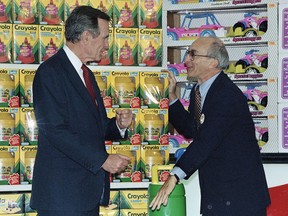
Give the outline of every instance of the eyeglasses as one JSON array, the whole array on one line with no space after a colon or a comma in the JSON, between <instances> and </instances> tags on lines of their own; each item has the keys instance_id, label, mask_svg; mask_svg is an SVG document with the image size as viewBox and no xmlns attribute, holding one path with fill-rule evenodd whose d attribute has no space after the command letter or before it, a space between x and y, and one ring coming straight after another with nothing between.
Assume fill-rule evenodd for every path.
<instances>
[{"instance_id":1,"label":"eyeglasses","mask_svg":"<svg viewBox=\"0 0 288 216\"><path fill-rule=\"evenodd\" d=\"M195 54L195 50L188 50L190 49L186 50L186 56L189 55L190 59L193 60L194 60L195 56L204 57L211 58L215 58L207 55L205 55Z\"/></svg>"}]
</instances>

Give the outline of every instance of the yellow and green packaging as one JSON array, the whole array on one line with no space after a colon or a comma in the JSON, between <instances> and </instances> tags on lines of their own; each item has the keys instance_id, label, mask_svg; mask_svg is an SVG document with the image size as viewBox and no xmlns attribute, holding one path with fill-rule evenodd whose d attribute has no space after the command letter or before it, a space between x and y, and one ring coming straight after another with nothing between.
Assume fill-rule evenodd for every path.
<instances>
[{"instance_id":1,"label":"yellow and green packaging","mask_svg":"<svg viewBox=\"0 0 288 216\"><path fill-rule=\"evenodd\" d=\"M113 22L113 23L115 27L132 28L138 27L138 16L137 16L139 12L138 9L138 1L130 0L114 0Z\"/></svg>"},{"instance_id":2,"label":"yellow and green packaging","mask_svg":"<svg viewBox=\"0 0 288 216\"><path fill-rule=\"evenodd\" d=\"M40 16L40 24L56 25L63 24L64 24L64 0L39 0Z\"/></svg>"},{"instance_id":3,"label":"yellow and green packaging","mask_svg":"<svg viewBox=\"0 0 288 216\"><path fill-rule=\"evenodd\" d=\"M33 212L36 212L36 210L34 210L30 207L31 193L24 193L24 201L25 199L24 206L26 215L28 214L26 213L31 213L31 216Z\"/></svg>"},{"instance_id":4,"label":"yellow and green packaging","mask_svg":"<svg viewBox=\"0 0 288 216\"><path fill-rule=\"evenodd\" d=\"M0 108L0 147L3 146L18 146L20 145L20 141L19 120L20 116L19 112L19 108Z\"/></svg>"},{"instance_id":5,"label":"yellow and green packaging","mask_svg":"<svg viewBox=\"0 0 288 216\"><path fill-rule=\"evenodd\" d=\"M7 68L3 68L1 69L0 70L0 107L8 107L15 108L20 106L19 91L19 77L20 77L17 69Z\"/></svg>"},{"instance_id":6,"label":"yellow and green packaging","mask_svg":"<svg viewBox=\"0 0 288 216\"><path fill-rule=\"evenodd\" d=\"M21 183L32 184L33 180L33 172L35 161L36 154L37 152L38 146L21 146L20 149L20 179Z\"/></svg>"},{"instance_id":7,"label":"yellow and green packaging","mask_svg":"<svg viewBox=\"0 0 288 216\"><path fill-rule=\"evenodd\" d=\"M168 109L169 105L169 101L168 97L169 93L169 88L168 73L166 72L141 72L139 73L140 77L140 92L141 104L141 108L153 108Z\"/></svg>"},{"instance_id":8,"label":"yellow and green packaging","mask_svg":"<svg viewBox=\"0 0 288 216\"><path fill-rule=\"evenodd\" d=\"M148 196L149 198L148 190L146 189L142 189L140 190L120 190L120 209L147 209L148 207Z\"/></svg>"},{"instance_id":9,"label":"yellow and green packaging","mask_svg":"<svg viewBox=\"0 0 288 216\"><path fill-rule=\"evenodd\" d=\"M114 64L117 66L129 66L138 65L137 55L138 51L138 29L136 28L115 28L114 31Z\"/></svg>"},{"instance_id":10,"label":"yellow and green packaging","mask_svg":"<svg viewBox=\"0 0 288 216\"><path fill-rule=\"evenodd\" d=\"M19 213L24 213L23 202L24 202L24 198L23 194L0 194L0 201L1 199L0 206L0 215L25 215Z\"/></svg>"},{"instance_id":11,"label":"yellow and green packaging","mask_svg":"<svg viewBox=\"0 0 288 216\"><path fill-rule=\"evenodd\" d=\"M98 9L107 14L111 17L112 20L113 11L114 0L113 2L113 0L99 0L101 1L90 0L88 4L94 8Z\"/></svg>"},{"instance_id":12,"label":"yellow and green packaging","mask_svg":"<svg viewBox=\"0 0 288 216\"><path fill-rule=\"evenodd\" d=\"M140 10L139 17L139 26L147 28L162 28L162 0L139 0L139 6Z\"/></svg>"},{"instance_id":13,"label":"yellow and green packaging","mask_svg":"<svg viewBox=\"0 0 288 216\"><path fill-rule=\"evenodd\" d=\"M139 44L138 49L139 47L138 54L138 65L141 66L161 66L162 64L162 51L163 53L162 46L162 30L160 29L147 29L143 28L145 29L139 29Z\"/></svg>"},{"instance_id":14,"label":"yellow and green packaging","mask_svg":"<svg viewBox=\"0 0 288 216\"><path fill-rule=\"evenodd\" d=\"M14 24L18 23L19 24L35 24L39 23L39 17L38 8L39 0L14 0L13 21Z\"/></svg>"},{"instance_id":15,"label":"yellow and green packaging","mask_svg":"<svg viewBox=\"0 0 288 216\"><path fill-rule=\"evenodd\" d=\"M64 26L56 25L40 25L39 28L39 35L40 47L39 52L40 58L39 56L40 63L48 59L52 56L58 52L58 50L64 46Z\"/></svg>"},{"instance_id":16,"label":"yellow and green packaging","mask_svg":"<svg viewBox=\"0 0 288 216\"><path fill-rule=\"evenodd\" d=\"M13 31L14 39L13 62L15 63L26 64L39 63L39 58L38 54L39 46L39 36L38 34L39 30L38 25L32 25L14 24L13 27L14 27Z\"/></svg>"},{"instance_id":17,"label":"yellow and green packaging","mask_svg":"<svg viewBox=\"0 0 288 216\"><path fill-rule=\"evenodd\" d=\"M11 59L12 53L12 41L13 37L12 24L2 23L0 25L0 63L12 63L12 57ZM11 0L7 0L9 1Z\"/></svg>"},{"instance_id":18,"label":"yellow and green packaging","mask_svg":"<svg viewBox=\"0 0 288 216\"><path fill-rule=\"evenodd\" d=\"M147 208L142 208L144 209L120 209L120 216L127 216L136 215L143 216L147 216L148 214Z\"/></svg>"},{"instance_id":19,"label":"yellow and green packaging","mask_svg":"<svg viewBox=\"0 0 288 216\"><path fill-rule=\"evenodd\" d=\"M66 21L68 17L69 17L71 13L77 6L88 5L89 5L89 0L66 0L64 1L65 3L65 8L64 17L65 21Z\"/></svg>"},{"instance_id":20,"label":"yellow and green packaging","mask_svg":"<svg viewBox=\"0 0 288 216\"><path fill-rule=\"evenodd\" d=\"M36 120L33 108L29 107L28 108L22 107L20 111L20 131L21 141L21 145L37 145L38 143L38 129Z\"/></svg>"},{"instance_id":21,"label":"yellow and green packaging","mask_svg":"<svg viewBox=\"0 0 288 216\"><path fill-rule=\"evenodd\" d=\"M12 23L12 15L13 1L9 0L1 0L0 3L0 15L1 13L0 18L0 23Z\"/></svg>"},{"instance_id":22,"label":"yellow and green packaging","mask_svg":"<svg viewBox=\"0 0 288 216\"><path fill-rule=\"evenodd\" d=\"M20 78L20 99L21 107L33 107L33 82L36 72L36 70L34 69L21 69L19 70Z\"/></svg>"},{"instance_id":23,"label":"yellow and green packaging","mask_svg":"<svg viewBox=\"0 0 288 216\"><path fill-rule=\"evenodd\" d=\"M107 207L100 206L99 212L99 216L119 216L119 209L115 209L117 210L113 209L112 210L110 209L105 208Z\"/></svg>"}]
</instances>

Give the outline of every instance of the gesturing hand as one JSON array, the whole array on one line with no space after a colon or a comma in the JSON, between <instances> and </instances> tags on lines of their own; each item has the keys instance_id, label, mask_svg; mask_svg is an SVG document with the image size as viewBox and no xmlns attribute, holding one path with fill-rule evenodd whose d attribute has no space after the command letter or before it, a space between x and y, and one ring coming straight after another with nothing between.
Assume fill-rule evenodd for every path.
<instances>
[{"instance_id":1,"label":"gesturing hand","mask_svg":"<svg viewBox=\"0 0 288 216\"><path fill-rule=\"evenodd\" d=\"M131 159L130 157L124 155L118 154L110 154L102 166L103 169L113 174L116 173L118 173L124 170L129 163L130 163Z\"/></svg>"}]
</instances>

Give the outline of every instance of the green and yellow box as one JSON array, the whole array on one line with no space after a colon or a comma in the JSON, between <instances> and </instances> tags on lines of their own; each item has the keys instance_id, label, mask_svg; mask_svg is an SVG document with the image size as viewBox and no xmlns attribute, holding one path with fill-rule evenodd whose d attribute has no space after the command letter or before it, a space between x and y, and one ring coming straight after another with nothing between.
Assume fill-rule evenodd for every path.
<instances>
[{"instance_id":1,"label":"green and yellow box","mask_svg":"<svg viewBox=\"0 0 288 216\"><path fill-rule=\"evenodd\" d=\"M119 209L120 201L120 191L118 190L110 190L110 194L109 205L107 206L100 206L100 212L107 213L112 210L114 210L114 211ZM101 213L100 214L101 216Z\"/></svg>"},{"instance_id":2,"label":"green and yellow box","mask_svg":"<svg viewBox=\"0 0 288 216\"><path fill-rule=\"evenodd\" d=\"M142 144L159 145L169 145L168 130L168 109L140 109L140 130L141 142Z\"/></svg>"},{"instance_id":3,"label":"green and yellow box","mask_svg":"<svg viewBox=\"0 0 288 216\"><path fill-rule=\"evenodd\" d=\"M21 145L25 146L30 145L37 145L38 143L38 129L36 120L34 112L34 109L30 107L22 107L20 110L20 131L21 141Z\"/></svg>"},{"instance_id":4,"label":"green and yellow box","mask_svg":"<svg viewBox=\"0 0 288 216\"><path fill-rule=\"evenodd\" d=\"M56 25L40 25L39 28L39 39L40 43L39 56L40 63L48 59L52 56L58 52L58 50L64 46L64 38L65 40L64 33L64 26Z\"/></svg>"},{"instance_id":5,"label":"green and yellow box","mask_svg":"<svg viewBox=\"0 0 288 216\"><path fill-rule=\"evenodd\" d=\"M138 17L139 9L138 1L132 0L114 0L113 22L113 23L115 27L131 28L135 28L138 27Z\"/></svg>"},{"instance_id":6,"label":"green and yellow box","mask_svg":"<svg viewBox=\"0 0 288 216\"><path fill-rule=\"evenodd\" d=\"M31 193L24 193L24 201L25 199L24 204L25 211L26 215L28 213L32 213L37 211L35 210L34 210L30 207Z\"/></svg>"},{"instance_id":7,"label":"green and yellow box","mask_svg":"<svg viewBox=\"0 0 288 216\"><path fill-rule=\"evenodd\" d=\"M141 104L141 108L153 108L168 109L169 107L169 98L168 100L169 92L169 88L168 73L166 72L141 72L139 73L140 79L140 92Z\"/></svg>"},{"instance_id":8,"label":"green and yellow box","mask_svg":"<svg viewBox=\"0 0 288 216\"><path fill-rule=\"evenodd\" d=\"M31 213L25 213L25 216L38 216L38 214L34 212L29 212Z\"/></svg>"},{"instance_id":9,"label":"green and yellow box","mask_svg":"<svg viewBox=\"0 0 288 216\"><path fill-rule=\"evenodd\" d=\"M119 216L119 211L117 208L116 210L114 209L110 210L112 209L108 209L102 206L100 206L99 216Z\"/></svg>"},{"instance_id":10,"label":"green and yellow box","mask_svg":"<svg viewBox=\"0 0 288 216\"><path fill-rule=\"evenodd\" d=\"M13 57L13 62L15 63L22 64L26 64L39 63L39 51L38 53L39 47L39 34L38 36L39 30L38 25L30 25L18 24L14 24L13 27L14 42Z\"/></svg>"},{"instance_id":11,"label":"green and yellow box","mask_svg":"<svg viewBox=\"0 0 288 216\"><path fill-rule=\"evenodd\" d=\"M33 180L33 172L36 154L38 149L38 146L21 146L20 149L20 178L21 184L32 184Z\"/></svg>"},{"instance_id":12,"label":"green and yellow box","mask_svg":"<svg viewBox=\"0 0 288 216\"><path fill-rule=\"evenodd\" d=\"M11 2L14 2L13 19L13 23L16 24L16 23L21 24L38 24L39 22L39 17L38 8L39 0L15 0Z\"/></svg>"},{"instance_id":13,"label":"green and yellow box","mask_svg":"<svg viewBox=\"0 0 288 216\"><path fill-rule=\"evenodd\" d=\"M20 214L22 213L18 214L11 214L7 213L9 214L1 214L1 216L26 216L28 215L24 213ZM36 216L36 215L35 214L35 216Z\"/></svg>"},{"instance_id":14,"label":"green and yellow box","mask_svg":"<svg viewBox=\"0 0 288 216\"><path fill-rule=\"evenodd\" d=\"M112 106L112 100L110 94L111 89L110 86L110 76L111 72L106 70L102 70L94 69L92 71L97 83L100 90L101 96L103 99L103 101L105 108L111 108Z\"/></svg>"},{"instance_id":15,"label":"green and yellow box","mask_svg":"<svg viewBox=\"0 0 288 216\"><path fill-rule=\"evenodd\" d=\"M1 9L0 23L12 23L12 15L13 1L9 0L1 0L1 1L0 5Z\"/></svg>"},{"instance_id":16,"label":"green and yellow box","mask_svg":"<svg viewBox=\"0 0 288 216\"><path fill-rule=\"evenodd\" d=\"M169 160L170 146L168 145L142 145L141 148L141 166L143 177L143 181L151 181L152 175L152 166L155 165L165 165L169 164ZM166 182L165 181L169 175L169 170L162 170L158 172L158 180L162 182ZM168 175L167 177L167 173L168 171Z\"/></svg>"},{"instance_id":17,"label":"green and yellow box","mask_svg":"<svg viewBox=\"0 0 288 216\"><path fill-rule=\"evenodd\" d=\"M93 0L89 0L89 5L93 7L94 8L98 9L107 14L111 17L112 20L113 11L114 1L112 0L103 0L97 1Z\"/></svg>"},{"instance_id":18,"label":"green and yellow box","mask_svg":"<svg viewBox=\"0 0 288 216\"><path fill-rule=\"evenodd\" d=\"M138 34L139 32L137 28L115 28L114 31L114 54L113 58L114 60L114 64L117 66L133 66L138 65Z\"/></svg>"},{"instance_id":19,"label":"green and yellow box","mask_svg":"<svg viewBox=\"0 0 288 216\"><path fill-rule=\"evenodd\" d=\"M112 145L112 154L119 154L127 156L131 159L130 163L128 165L125 170L124 170L120 173L113 175L113 182L141 182L142 178L140 162L140 145Z\"/></svg>"},{"instance_id":20,"label":"green and yellow box","mask_svg":"<svg viewBox=\"0 0 288 216\"><path fill-rule=\"evenodd\" d=\"M40 19L39 17L40 23L40 24L57 25L64 24L64 0L39 0L39 13Z\"/></svg>"},{"instance_id":21,"label":"green and yellow box","mask_svg":"<svg viewBox=\"0 0 288 216\"><path fill-rule=\"evenodd\" d=\"M23 107L33 107L33 82L36 72L36 70L34 69L19 69L20 79L20 106Z\"/></svg>"},{"instance_id":22,"label":"green and yellow box","mask_svg":"<svg viewBox=\"0 0 288 216\"><path fill-rule=\"evenodd\" d=\"M120 209L147 209L148 207L148 196L149 198L148 190L146 189L142 189L140 190L120 190Z\"/></svg>"},{"instance_id":23,"label":"green and yellow box","mask_svg":"<svg viewBox=\"0 0 288 216\"><path fill-rule=\"evenodd\" d=\"M139 42L138 49L139 47L138 54L138 65L141 66L153 66L153 67L162 65L162 51L163 53L162 44L162 30L160 29L148 29L142 28L144 29L139 29Z\"/></svg>"},{"instance_id":24,"label":"green and yellow box","mask_svg":"<svg viewBox=\"0 0 288 216\"><path fill-rule=\"evenodd\" d=\"M112 107L129 108L140 108L139 86L139 73L135 71L112 71L111 74L111 80L110 78L111 84L111 89Z\"/></svg>"},{"instance_id":25,"label":"green and yellow box","mask_svg":"<svg viewBox=\"0 0 288 216\"><path fill-rule=\"evenodd\" d=\"M65 9L64 16L65 22L70 15L73 10L78 6L87 5L85 6L89 5L89 0L66 0L64 1L65 5Z\"/></svg>"},{"instance_id":26,"label":"green and yellow box","mask_svg":"<svg viewBox=\"0 0 288 216\"><path fill-rule=\"evenodd\" d=\"M19 159L20 146L0 146L0 162L1 166L0 173L0 185L16 185L20 184L19 165Z\"/></svg>"},{"instance_id":27,"label":"green and yellow box","mask_svg":"<svg viewBox=\"0 0 288 216\"><path fill-rule=\"evenodd\" d=\"M12 24L5 23L1 23L0 26L0 63L12 63L12 58L11 60L12 52L12 47L13 47L12 43L13 37Z\"/></svg>"},{"instance_id":28,"label":"green and yellow box","mask_svg":"<svg viewBox=\"0 0 288 216\"><path fill-rule=\"evenodd\" d=\"M19 108L0 108L0 146L19 146L20 144L20 127L19 129L20 113Z\"/></svg>"},{"instance_id":29,"label":"green and yellow box","mask_svg":"<svg viewBox=\"0 0 288 216\"><path fill-rule=\"evenodd\" d=\"M4 68L0 69L0 107L8 107L15 108L20 106L19 91L19 77L20 79L19 73L17 69L7 68Z\"/></svg>"},{"instance_id":30,"label":"green and yellow box","mask_svg":"<svg viewBox=\"0 0 288 216\"><path fill-rule=\"evenodd\" d=\"M139 25L140 27L149 28L162 28L162 0L139 0L139 7L140 11L138 21L139 19Z\"/></svg>"},{"instance_id":31,"label":"green and yellow box","mask_svg":"<svg viewBox=\"0 0 288 216\"><path fill-rule=\"evenodd\" d=\"M137 216L135 215L140 216L147 216L148 214L147 208L142 208L144 209L120 209L120 215L118 216L130 216L134 215Z\"/></svg>"},{"instance_id":32,"label":"green and yellow box","mask_svg":"<svg viewBox=\"0 0 288 216\"><path fill-rule=\"evenodd\" d=\"M17 213L24 213L23 202L24 204L24 198L23 194L5 194L1 193L0 196L0 201L1 199L0 206L0 215L23 215Z\"/></svg>"}]
</instances>

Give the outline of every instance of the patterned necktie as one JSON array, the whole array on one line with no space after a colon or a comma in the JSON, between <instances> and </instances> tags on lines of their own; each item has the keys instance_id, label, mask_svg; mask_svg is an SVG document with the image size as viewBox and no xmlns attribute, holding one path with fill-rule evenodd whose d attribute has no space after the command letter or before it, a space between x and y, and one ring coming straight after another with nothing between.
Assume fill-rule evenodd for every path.
<instances>
[{"instance_id":1,"label":"patterned necktie","mask_svg":"<svg viewBox=\"0 0 288 216\"><path fill-rule=\"evenodd\" d=\"M91 79L89 74L89 70L86 65L83 64L81 68L83 71L83 75L86 87L90 95L90 96L96 107L97 108L96 95L95 91L93 87Z\"/></svg>"},{"instance_id":2,"label":"patterned necktie","mask_svg":"<svg viewBox=\"0 0 288 216\"><path fill-rule=\"evenodd\" d=\"M201 108L201 96L199 88L199 85L197 85L195 89L195 117L197 124L198 128L200 126L200 122Z\"/></svg>"}]
</instances>

